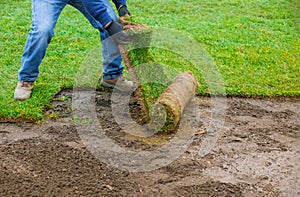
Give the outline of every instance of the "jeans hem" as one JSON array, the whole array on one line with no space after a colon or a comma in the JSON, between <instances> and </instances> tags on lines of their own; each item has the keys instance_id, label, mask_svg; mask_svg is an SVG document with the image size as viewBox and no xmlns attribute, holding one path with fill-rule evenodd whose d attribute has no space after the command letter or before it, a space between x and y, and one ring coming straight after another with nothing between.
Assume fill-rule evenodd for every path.
<instances>
[{"instance_id":1,"label":"jeans hem","mask_svg":"<svg viewBox=\"0 0 300 197\"><path fill-rule=\"evenodd\" d=\"M118 73L120 74L112 74L114 75L108 74L103 74L102 77L104 79L109 79L107 80L112 79L113 79L118 77L122 75L122 73Z\"/></svg>"}]
</instances>

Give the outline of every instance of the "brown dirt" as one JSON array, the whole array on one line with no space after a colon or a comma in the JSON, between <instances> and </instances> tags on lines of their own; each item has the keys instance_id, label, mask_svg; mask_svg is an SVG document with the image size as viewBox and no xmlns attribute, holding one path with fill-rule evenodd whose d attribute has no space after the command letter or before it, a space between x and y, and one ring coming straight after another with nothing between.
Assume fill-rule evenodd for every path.
<instances>
[{"instance_id":1,"label":"brown dirt","mask_svg":"<svg viewBox=\"0 0 300 197\"><path fill-rule=\"evenodd\" d=\"M95 158L82 143L72 119L71 100L72 90L65 90L59 94L53 102L53 109L49 110L50 117L60 117L56 119L49 119L40 125L25 123L1 123L0 128L0 196L161 196L281 196L300 196L300 168L299 164L300 154L300 102L300 98L280 99L262 99L220 98L227 101L228 107L222 134L211 152L203 157L199 157L197 153L205 136L205 117L200 118L199 133L193 137L193 142L184 154L167 166L148 172L141 172L137 173L122 171L109 166ZM97 92L96 97L97 113L100 122L109 137L125 148L138 150L149 150L154 149L158 146L152 139L147 142L142 139L130 138L122 131L114 120L110 107L110 92ZM205 114L210 114L210 97L198 97L201 111ZM139 109L133 97L130 102L131 113L134 119L139 119ZM156 135L156 140L165 141L173 136L163 136Z\"/></svg>"}]
</instances>

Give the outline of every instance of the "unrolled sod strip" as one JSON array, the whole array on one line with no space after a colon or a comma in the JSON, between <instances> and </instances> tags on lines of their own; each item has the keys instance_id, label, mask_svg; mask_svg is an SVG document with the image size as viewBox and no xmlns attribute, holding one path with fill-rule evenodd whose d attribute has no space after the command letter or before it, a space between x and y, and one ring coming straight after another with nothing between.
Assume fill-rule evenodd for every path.
<instances>
[{"instance_id":1,"label":"unrolled sod strip","mask_svg":"<svg viewBox=\"0 0 300 197\"><path fill-rule=\"evenodd\" d=\"M119 22L124 26L124 31L128 32L130 36L131 44L133 48L142 48L140 49L144 51L143 52L142 54L148 57L150 57L149 53L149 49L147 48L150 42L151 38L151 31L148 27L144 25L140 25L129 21L124 20L123 18L119 18ZM122 45L119 45L119 47L123 60L132 80L136 87L135 91L135 95L137 99L138 104L140 105L141 111L141 115L144 123L147 123L149 120L149 114L147 106L142 93L141 85L132 63L126 46Z\"/></svg>"},{"instance_id":2,"label":"unrolled sod strip","mask_svg":"<svg viewBox=\"0 0 300 197\"><path fill-rule=\"evenodd\" d=\"M125 46L119 46L126 66L130 74L133 81L138 87L135 92L138 101L141 107L142 115L147 122L150 120L148 127L151 130L167 132L171 132L175 130L178 126L183 112L188 103L189 103L195 94L196 90L198 87L198 81L189 70L178 75L175 79L165 90L160 96L152 107L151 106L150 113L146 106L145 101L142 94L141 86L138 79L137 75L131 62L127 51ZM146 42L150 42L151 36L151 31L149 31L148 27L120 19L119 21L124 27L125 31L130 32L133 44L143 46L147 46ZM144 55L150 55L148 50L146 47Z\"/></svg>"}]
</instances>

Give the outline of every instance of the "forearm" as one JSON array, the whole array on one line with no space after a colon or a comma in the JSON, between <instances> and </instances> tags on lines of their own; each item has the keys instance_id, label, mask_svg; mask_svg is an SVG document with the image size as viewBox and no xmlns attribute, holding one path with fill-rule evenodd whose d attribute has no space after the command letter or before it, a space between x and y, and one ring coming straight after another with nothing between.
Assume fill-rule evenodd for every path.
<instances>
[{"instance_id":1,"label":"forearm","mask_svg":"<svg viewBox=\"0 0 300 197\"><path fill-rule=\"evenodd\" d=\"M127 5L126 2L126 0L112 0L115 5L117 9L122 5Z\"/></svg>"}]
</instances>

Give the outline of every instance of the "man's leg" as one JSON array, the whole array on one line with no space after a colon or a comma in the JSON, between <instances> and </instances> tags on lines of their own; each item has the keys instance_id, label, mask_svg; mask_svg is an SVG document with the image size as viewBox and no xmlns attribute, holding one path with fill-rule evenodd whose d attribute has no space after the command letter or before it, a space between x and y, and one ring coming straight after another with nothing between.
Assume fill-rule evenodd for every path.
<instances>
[{"instance_id":1,"label":"man's leg","mask_svg":"<svg viewBox=\"0 0 300 197\"><path fill-rule=\"evenodd\" d=\"M103 78L107 79L111 79L116 78L122 75L123 67L121 63L122 62L122 58L118 47L115 42L114 42L110 39L107 31L103 28L101 29L100 30L100 36L102 44L103 64ZM99 13L105 12L109 15L112 20L118 21L118 18L115 13L108 0L84 0L84 5L93 18L100 23L103 19L98 17L102 17L103 16ZM86 15L85 12L84 7L83 10L79 4L80 0L71 0L70 3L72 5L78 9L89 19ZM91 22L94 27L93 22ZM101 24L104 25L106 24Z\"/></svg>"},{"instance_id":2,"label":"man's leg","mask_svg":"<svg viewBox=\"0 0 300 197\"><path fill-rule=\"evenodd\" d=\"M106 87L115 88L121 91L131 91L133 88L133 84L131 81L127 81L122 75L123 72L122 59L118 46L111 38L106 30L102 28L100 31L100 36L102 44L103 65L103 72L102 76L101 85ZM113 21L118 21L118 18L115 13L108 0L83 0L84 4L89 12L98 22L102 21L103 23L104 18L98 18L103 16L103 12L106 12L110 17ZM106 24L101 24L104 25Z\"/></svg>"},{"instance_id":3,"label":"man's leg","mask_svg":"<svg viewBox=\"0 0 300 197\"><path fill-rule=\"evenodd\" d=\"M47 47L51 40L54 35L54 28L58 18L62 10L66 4L66 0L32 0L32 22L31 31L29 32L21 62L21 68L19 71L19 81L28 81L32 82L36 80L38 76L39 72L39 67L45 55Z\"/></svg>"},{"instance_id":4,"label":"man's leg","mask_svg":"<svg viewBox=\"0 0 300 197\"><path fill-rule=\"evenodd\" d=\"M24 100L29 98L33 87L33 83L37 78L39 74L39 67L45 55L47 47L51 40L54 35L54 28L57 20L62 10L66 4L66 0L32 0L32 26L26 41L24 52L22 56L21 63L21 67L18 73L18 78L19 82L16 89L14 97L19 100Z\"/></svg>"},{"instance_id":5,"label":"man's leg","mask_svg":"<svg viewBox=\"0 0 300 197\"><path fill-rule=\"evenodd\" d=\"M115 42L114 43L112 39L110 39L107 31L103 31L105 32L100 32L101 42L102 40L102 46L103 64L104 73L103 74L103 79L113 79L118 77L122 75L123 70L122 59L119 49ZM115 13L108 0L102 0L103 4L107 7L107 11L110 16L114 21L118 21L118 18Z\"/></svg>"},{"instance_id":6,"label":"man's leg","mask_svg":"<svg viewBox=\"0 0 300 197\"><path fill-rule=\"evenodd\" d=\"M122 76L124 67L123 68L122 61L122 57L118 46L109 36L107 31L102 31L104 32L100 32L100 36L102 43L103 65L103 69L104 71L102 76L101 85L105 87L114 88L115 88L120 91L125 91L125 92L129 91L129 92L133 90L134 86L134 84L130 81L128 81ZM118 21L118 17L117 17L115 12L111 6L108 0L102 0L103 4L107 7L107 11L110 16L114 21Z\"/></svg>"}]
</instances>

